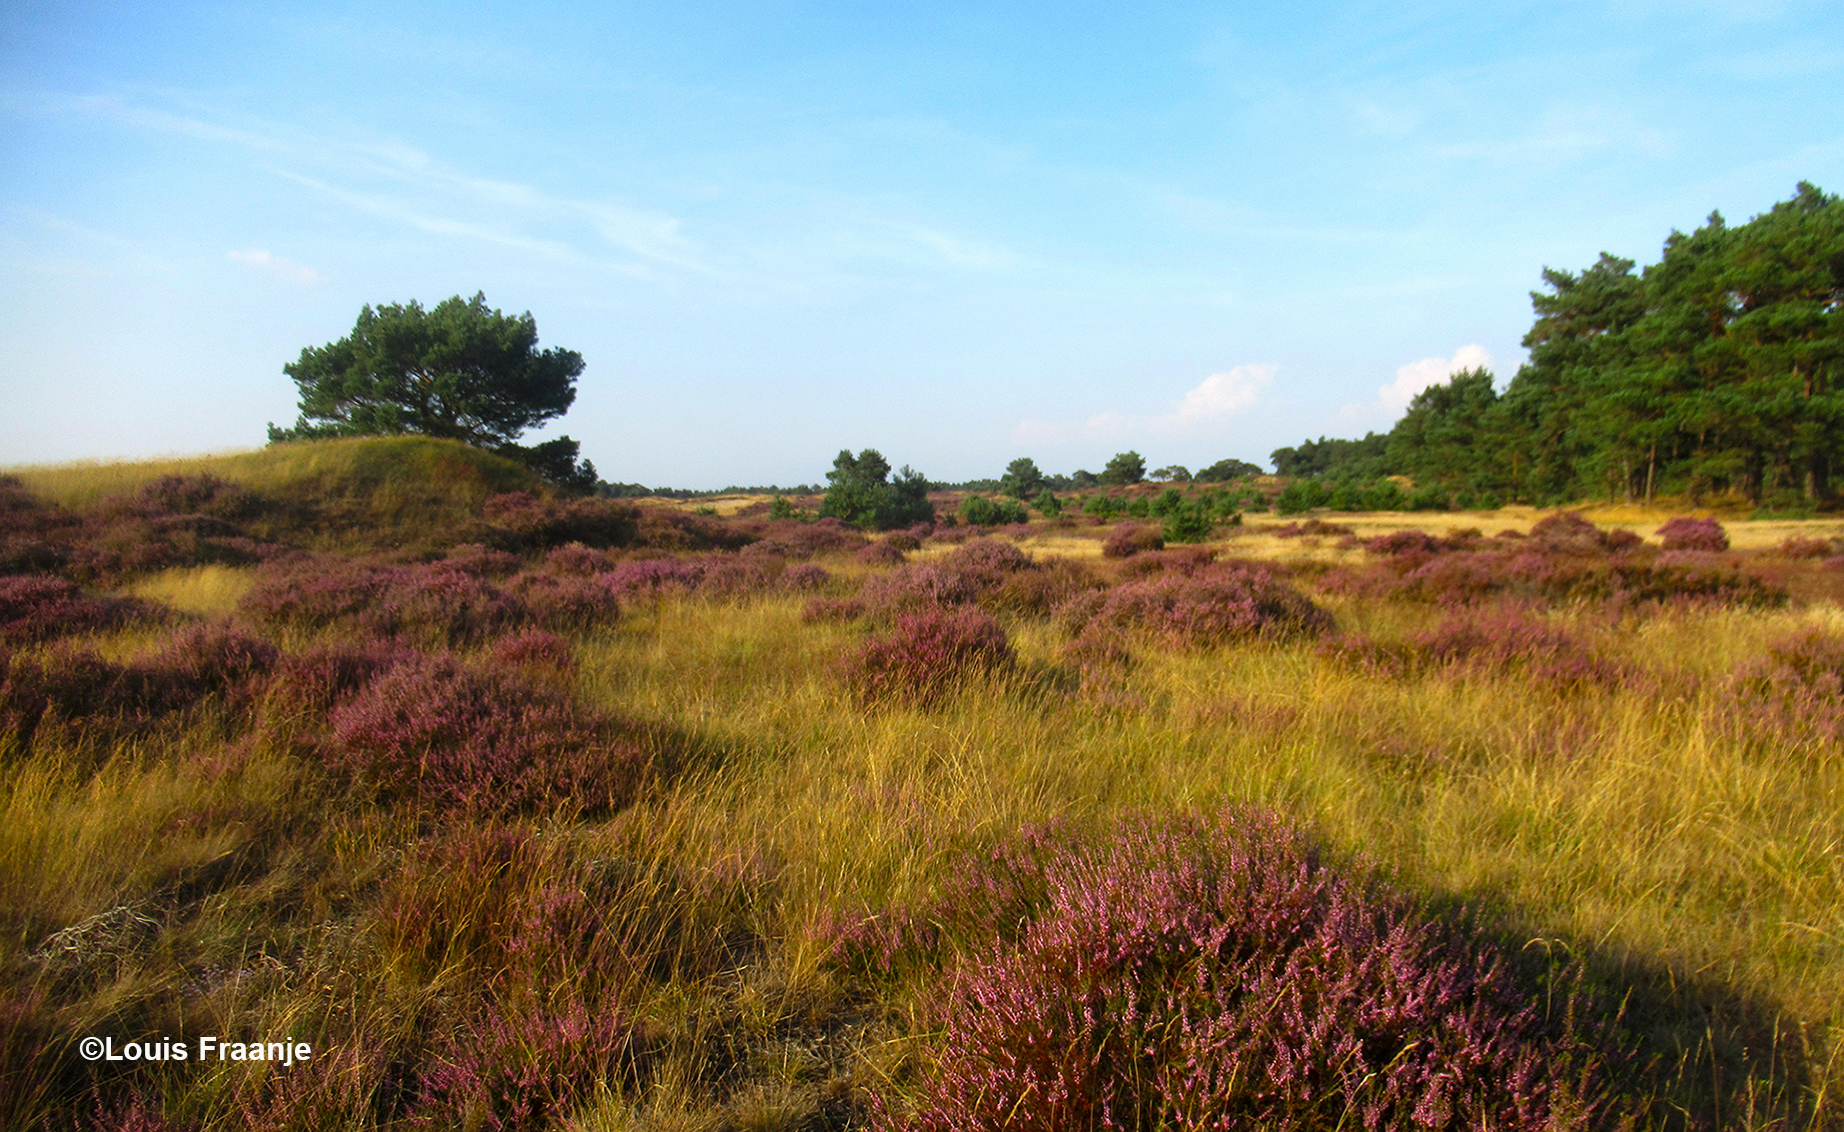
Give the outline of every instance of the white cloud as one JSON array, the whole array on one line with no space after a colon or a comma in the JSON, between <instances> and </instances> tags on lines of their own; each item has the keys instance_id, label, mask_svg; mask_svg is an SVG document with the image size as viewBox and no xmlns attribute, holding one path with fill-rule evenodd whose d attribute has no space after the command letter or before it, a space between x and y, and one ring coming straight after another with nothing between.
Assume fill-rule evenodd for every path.
<instances>
[{"instance_id":1,"label":"white cloud","mask_svg":"<svg viewBox=\"0 0 1844 1132\"><path fill-rule=\"evenodd\" d=\"M314 269L293 262L283 257L277 256L265 249L253 249L248 251L231 251L226 255L229 260L301 285L314 286L327 282L326 277Z\"/></svg>"},{"instance_id":2,"label":"white cloud","mask_svg":"<svg viewBox=\"0 0 1844 1132\"><path fill-rule=\"evenodd\" d=\"M1485 349L1473 343L1458 348L1451 358L1430 357L1398 367L1394 382L1379 387L1377 401L1367 404L1348 404L1342 407L1336 419L1343 425L1390 423L1400 417L1417 394L1432 386L1446 382L1454 374L1473 368L1491 368L1492 358Z\"/></svg>"},{"instance_id":3,"label":"white cloud","mask_svg":"<svg viewBox=\"0 0 1844 1132\"><path fill-rule=\"evenodd\" d=\"M1212 426L1257 402L1277 371L1274 365L1246 365L1210 375L1172 404L1170 413L1133 415L1110 412L1098 414L1081 421L1023 421L1013 429L1011 437L1014 445L1058 444L1073 441L1122 441L1149 435L1162 436L1192 434Z\"/></svg>"}]
</instances>

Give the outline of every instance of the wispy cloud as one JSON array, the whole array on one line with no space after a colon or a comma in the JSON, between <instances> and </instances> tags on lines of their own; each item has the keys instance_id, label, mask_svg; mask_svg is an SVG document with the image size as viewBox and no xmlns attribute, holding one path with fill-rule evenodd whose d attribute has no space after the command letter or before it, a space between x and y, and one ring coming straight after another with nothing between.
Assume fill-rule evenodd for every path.
<instances>
[{"instance_id":1,"label":"wispy cloud","mask_svg":"<svg viewBox=\"0 0 1844 1132\"><path fill-rule=\"evenodd\" d=\"M1432 386L1446 382L1453 375L1468 369L1491 367L1493 359L1485 349L1473 343L1459 347L1451 358L1429 357L1398 367L1394 381L1379 387L1376 401L1362 404L1345 404L1337 415L1338 423L1348 426L1383 427L1399 418L1417 394Z\"/></svg>"},{"instance_id":2,"label":"wispy cloud","mask_svg":"<svg viewBox=\"0 0 1844 1132\"><path fill-rule=\"evenodd\" d=\"M276 255L265 249L253 249L245 251L233 250L227 253L227 259L265 273L305 286L316 286L327 282L326 277L316 270Z\"/></svg>"},{"instance_id":3,"label":"wispy cloud","mask_svg":"<svg viewBox=\"0 0 1844 1132\"><path fill-rule=\"evenodd\" d=\"M257 155L273 172L358 210L428 232L522 249L547 257L605 262L610 251L630 256L650 266L702 272L710 270L674 215L613 200L580 199L548 193L532 185L473 175L415 147L393 143L342 141L270 123L226 125L200 117L132 104L108 96L85 96L66 101L68 110L149 132L173 134L236 147ZM557 234L559 227L594 235L589 241ZM633 265L616 262L607 266L631 270Z\"/></svg>"},{"instance_id":4,"label":"wispy cloud","mask_svg":"<svg viewBox=\"0 0 1844 1132\"><path fill-rule=\"evenodd\" d=\"M1063 444L1074 441L1125 441L1145 437L1165 437L1195 434L1220 425L1240 411L1254 405L1271 382L1278 367L1271 365L1246 365L1210 375L1172 404L1171 410L1161 414L1124 414L1108 411L1080 421L1025 420L1012 429L1011 440L1018 446Z\"/></svg>"}]
</instances>

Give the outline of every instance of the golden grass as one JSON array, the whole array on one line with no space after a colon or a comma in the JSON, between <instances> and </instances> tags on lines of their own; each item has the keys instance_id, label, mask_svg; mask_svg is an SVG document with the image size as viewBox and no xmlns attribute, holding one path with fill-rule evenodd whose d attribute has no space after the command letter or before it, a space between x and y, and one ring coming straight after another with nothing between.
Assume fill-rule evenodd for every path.
<instances>
[{"instance_id":1,"label":"golden grass","mask_svg":"<svg viewBox=\"0 0 1844 1132\"><path fill-rule=\"evenodd\" d=\"M1805 626L1844 627L1838 608L1678 614L1616 625L1556 617L1655 677L1668 695L1631 688L1561 694L1521 671L1381 680L1322 657L1309 644L1247 645L1188 653L1141 643L1138 664L1106 700L1079 694L1057 660L1064 638L1043 620L1008 625L1020 661L1012 673L968 683L936 709L867 710L851 699L832 667L858 637L852 626L802 623L798 598L719 603L673 598L629 606L618 625L579 638L576 689L586 701L677 734L685 761L631 812L606 819L544 821L544 861L619 859L647 872L757 876L761 898L747 913L760 948L732 971L635 989L634 1009L670 1038L649 1092L633 1097L610 1089L570 1122L577 1130L799 1126L828 1072L872 1083L900 1056L906 989L881 1006L883 1021L822 1041L809 1031L851 1014L825 958L837 916L904 903L929 893L956 847L981 845L1029 823L1248 802L1272 808L1409 885L1491 907L1534 945L1581 955L1654 1011L1632 1024L1653 1035L1691 1094L1722 1072L1725 1128L1838 1128L1844 1084L1844 753L1829 744L1772 745L1737 724L1725 677L1770 642ZM242 970L264 946L290 955L281 974L234 999L239 1016L346 1034L372 1026L411 1041L417 1012L479 977L465 954L430 969L377 933L377 895L435 833L422 824L307 789L311 767L267 747L226 773L211 760L223 741L209 719L122 752L96 773L52 744L0 769L0 905L9 908L8 959L50 930L153 898L231 854L261 850L251 876L183 914L182 946ZM234 606L245 576L208 567L149 578L135 592L194 612L217 615ZM1397 638L1441 615L1422 606L1328 599L1343 628ZM82 1007L92 1017L171 990L172 961L150 954ZM1331 544L1278 539L1255 528L1223 544L1231 555L1342 556ZM727 1043L749 1051L741 1087L719 1095L701 1070L705 1049ZM1098 554L1097 540L1066 532L1034 539L1036 553ZM233 1110L198 1101L206 1126L235 1127ZM1760 1054L1769 1047L1807 1067L1801 1082ZM848 558L825 565L846 578L866 571ZM142 637L124 633L108 647L132 653ZM714 947L709 933L671 947ZM826 1069L816 1048L852 1067Z\"/></svg>"},{"instance_id":2,"label":"golden grass","mask_svg":"<svg viewBox=\"0 0 1844 1132\"><path fill-rule=\"evenodd\" d=\"M286 443L248 451L143 460L17 466L0 470L19 478L35 495L80 510L108 497L130 493L165 475L212 475L260 492L291 494L332 489L338 494L376 488L388 482L431 481L482 491L536 489L538 477L515 462L455 442L424 437L403 436Z\"/></svg>"},{"instance_id":3,"label":"golden grass","mask_svg":"<svg viewBox=\"0 0 1844 1132\"><path fill-rule=\"evenodd\" d=\"M222 616L232 613L253 582L249 569L220 566L203 566L165 571L137 581L127 587L127 592L134 596L159 603L181 612L206 616Z\"/></svg>"}]
</instances>

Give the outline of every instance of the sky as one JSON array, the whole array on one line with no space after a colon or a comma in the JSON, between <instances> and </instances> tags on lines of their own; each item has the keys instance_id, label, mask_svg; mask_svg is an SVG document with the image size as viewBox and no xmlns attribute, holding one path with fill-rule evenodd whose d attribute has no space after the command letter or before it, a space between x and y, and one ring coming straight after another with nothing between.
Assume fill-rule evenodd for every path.
<instances>
[{"instance_id":1,"label":"sky","mask_svg":"<svg viewBox=\"0 0 1844 1132\"><path fill-rule=\"evenodd\" d=\"M1697 228L1714 209L1738 223L1791 196L1799 180L1844 192L1844 16L1833 1L1732 3L931 3L111 4L12 0L0 8L0 465L249 449L298 413L285 363L350 333L362 306L484 294L490 307L534 315L541 341L585 357L574 408L527 440L569 433L608 481L695 488L820 481L838 450L871 447L940 481L996 476L1017 455L1064 473L1132 448L1153 467L1250 460L1306 438L1387 430L1417 390L1471 365L1512 378L1544 267L1579 271L1604 251L1651 264L1671 230Z\"/></svg>"}]
</instances>

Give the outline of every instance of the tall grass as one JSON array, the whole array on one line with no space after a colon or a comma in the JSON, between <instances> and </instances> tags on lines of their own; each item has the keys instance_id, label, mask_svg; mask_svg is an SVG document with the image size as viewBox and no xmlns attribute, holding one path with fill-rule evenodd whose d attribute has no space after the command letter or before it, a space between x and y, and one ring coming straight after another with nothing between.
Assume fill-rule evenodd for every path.
<instances>
[{"instance_id":1,"label":"tall grass","mask_svg":"<svg viewBox=\"0 0 1844 1132\"><path fill-rule=\"evenodd\" d=\"M306 629L236 611L250 572L217 567L154 576L134 592L175 608L178 623L103 624L0 656L0 679L38 678L87 648L97 673L136 673L167 698L144 720L46 714L26 740L0 738L0 1124L66 1127L158 1112L174 1127L841 1128L900 1124L933 1086L947 973L1026 960L952 935L911 968L868 974L840 958L853 926L940 901L991 851L1051 822L1100 847L1158 817L1258 807L1360 886L1376 883L1446 924L1463 904L1513 964L1576 973L1599 1000L1625 1006L1607 1040L1638 1051L1638 1068L1615 1082L1645 1127L1844 1128L1844 747L1745 678L1781 642L1844 625L1836 608L1453 606L1313 588L1314 567L1282 559L1260 574L1289 629L1174 635L1161 594L1226 606L1213 595L1239 566L1139 554L1138 580L1074 573L972 543L950 554L924 547L897 577L835 549L810 581L824 597L872 596L863 620L812 620L778 560L725 558L660 569L725 584L658 587L598 616L540 628L515 618L438 642L355 618ZM478 685L608 742L635 771L621 791L501 790L493 751L449 767L421 724L389 732L396 788L351 766L378 745L353 719L417 720ZM877 597L917 589L925 568L965 622L1002 630L1007 662L946 666L926 696L868 696L843 660L906 630ZM324 1052L303 1069L157 1064L98 1073L70 1053L78 1036L233 1032L297 1036ZM209 636L185 618L216 618L272 644L279 658L232 681L173 677ZM548 569L587 587L617 584L616 561L575 551L551 562L495 560L510 593ZM1069 650L1085 620L1107 629L1110 652L1087 672ZM442 725L475 726L458 706Z\"/></svg>"}]
</instances>

